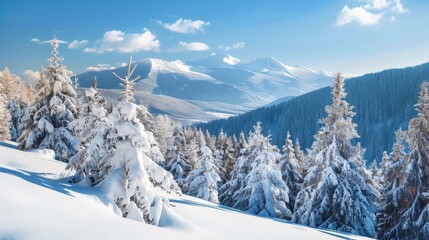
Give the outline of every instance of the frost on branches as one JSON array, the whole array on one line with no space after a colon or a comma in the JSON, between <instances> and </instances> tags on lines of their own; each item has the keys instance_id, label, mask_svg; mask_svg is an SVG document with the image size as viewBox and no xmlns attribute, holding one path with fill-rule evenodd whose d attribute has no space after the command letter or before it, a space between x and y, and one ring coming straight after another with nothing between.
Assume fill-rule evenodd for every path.
<instances>
[{"instance_id":1,"label":"frost on branches","mask_svg":"<svg viewBox=\"0 0 429 240\"><path fill-rule=\"evenodd\" d=\"M376 189L367 183L368 177L363 162L363 149L352 144L351 140L357 137L356 126L352 121L354 113L351 106L345 101L344 81L342 75L337 74L332 91L333 103L326 107L327 117L321 120L323 126L315 136L315 140L309 152L309 157L314 164L308 170L303 183L303 188L298 194L296 200L293 221L302 224L319 228L325 228L368 236L374 236L375 232L376 221L374 213L375 209L374 200L378 193Z\"/></svg>"},{"instance_id":2,"label":"frost on branches","mask_svg":"<svg viewBox=\"0 0 429 240\"><path fill-rule=\"evenodd\" d=\"M115 205L115 211L124 217L157 225L159 224L160 219L163 208L169 206L168 200L158 195L155 188L159 188L165 191L180 191L171 174L167 172L152 160L148 155L151 149L151 145L149 139L149 135L140 121L137 116L142 109L134 103L132 92L134 81L139 78L131 79L131 75L135 68L131 69L131 57L126 78L119 77L122 82L124 89L117 104L113 107L112 111L107 118L107 124L104 129L100 129L98 133L90 143L88 149L89 156L92 156L89 160L82 163L85 175L93 186L99 186L105 190L108 197Z\"/></svg>"},{"instance_id":3,"label":"frost on branches","mask_svg":"<svg viewBox=\"0 0 429 240\"><path fill-rule=\"evenodd\" d=\"M428 82L422 82L419 99L416 105L416 109L418 113L417 117L409 121L407 140L410 151L408 155L408 165L406 169L405 176L401 185L392 190L393 196L393 204L396 204L396 211L401 214L400 219L392 219L392 222L388 224L383 239L429 239L429 173L428 169L429 163L429 103ZM401 183L401 176L398 176L397 183Z\"/></svg>"},{"instance_id":4,"label":"frost on branches","mask_svg":"<svg viewBox=\"0 0 429 240\"><path fill-rule=\"evenodd\" d=\"M67 69L62 63L62 58L57 56L58 53L59 41L55 38L50 42L53 49L51 58L49 58L49 66L41 69L41 78L36 86L37 94L36 99L30 110L30 116L28 127L23 133L22 141L20 143L19 147L24 150L41 148L45 148L54 150L56 159L67 162L72 155L76 154L79 142L69 128L71 123L75 118L77 114L76 103L76 93L72 84L71 80L67 74Z\"/></svg>"}]
</instances>

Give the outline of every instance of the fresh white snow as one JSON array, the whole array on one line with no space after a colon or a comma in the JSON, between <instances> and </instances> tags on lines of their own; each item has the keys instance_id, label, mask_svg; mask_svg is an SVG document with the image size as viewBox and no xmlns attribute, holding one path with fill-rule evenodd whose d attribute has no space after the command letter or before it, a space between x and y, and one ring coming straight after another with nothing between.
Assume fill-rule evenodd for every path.
<instances>
[{"instance_id":1,"label":"fresh white snow","mask_svg":"<svg viewBox=\"0 0 429 240\"><path fill-rule=\"evenodd\" d=\"M65 167L65 163L53 160L50 151L25 152L17 150L14 142L0 142L0 239L265 239L365 239L360 237L305 227L280 220L258 217L192 197L175 195L165 195L170 199L171 207L161 212L160 227L155 226L123 218L115 213L104 196L102 188L92 188L83 183L77 184L69 184L67 180L60 177Z\"/></svg>"}]
</instances>

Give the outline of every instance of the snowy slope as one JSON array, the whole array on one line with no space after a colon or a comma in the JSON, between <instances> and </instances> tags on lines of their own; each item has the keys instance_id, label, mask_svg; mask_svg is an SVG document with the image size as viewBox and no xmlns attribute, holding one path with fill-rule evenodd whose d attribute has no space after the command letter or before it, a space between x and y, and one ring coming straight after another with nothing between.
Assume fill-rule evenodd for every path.
<instances>
[{"instance_id":1,"label":"snowy slope","mask_svg":"<svg viewBox=\"0 0 429 240\"><path fill-rule=\"evenodd\" d=\"M32 153L16 150L13 143L0 143L0 239L164 239L284 239L365 239L359 237L305 227L278 220L257 217L198 199L186 196L168 195L173 206L170 211L163 214L161 221L162 228L126 219L116 215L110 207L106 204L101 191L83 185L72 185L63 179L57 179L59 175L65 167L64 163L53 160L47 154L36 152Z\"/></svg>"},{"instance_id":2,"label":"snowy slope","mask_svg":"<svg viewBox=\"0 0 429 240\"><path fill-rule=\"evenodd\" d=\"M205 112L211 116L202 118L196 117L199 121L207 121L208 119L242 113L267 104L280 98L300 95L319 88L330 85L332 81L332 74L314 71L306 68L287 65L271 57L260 58L248 63L242 63L240 59L230 55L222 54L215 54L200 60L185 63L181 61L168 61L150 58L137 62L137 68L134 74L141 76L136 85L136 90L145 94L154 96L165 96L190 103L197 112ZM94 77L97 76L99 88L109 90L121 88L118 81L112 73L125 74L126 67L101 71L84 72L78 76L81 87L89 87ZM176 118L194 121L195 119L190 119L190 111L180 115L176 112L170 112L170 108L163 105L169 103L162 97L156 106L152 105L153 101L148 103L155 113L162 112ZM227 104L226 110L220 103Z\"/></svg>"}]
</instances>

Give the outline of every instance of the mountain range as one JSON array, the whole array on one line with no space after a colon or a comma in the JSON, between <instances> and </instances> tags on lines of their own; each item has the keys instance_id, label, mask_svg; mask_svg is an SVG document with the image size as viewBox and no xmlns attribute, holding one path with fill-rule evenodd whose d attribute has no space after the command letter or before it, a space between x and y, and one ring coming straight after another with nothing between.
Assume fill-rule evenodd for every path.
<instances>
[{"instance_id":1,"label":"mountain range","mask_svg":"<svg viewBox=\"0 0 429 240\"><path fill-rule=\"evenodd\" d=\"M134 76L140 75L140 79L136 83L136 91L135 96L138 102L144 102L148 105L152 113L169 115L174 119L189 122L213 120L243 113L270 103L280 98L291 98L329 85L332 80L332 73L317 71L302 67L287 65L272 57L264 57L245 63L236 57L229 55L213 54L206 58L185 63L179 60L171 61L150 58L137 62L137 67ZM78 76L80 86L85 88L90 86L94 77L97 77L99 87L106 96L115 97L121 88L118 79L111 73L114 72L120 75L125 75L126 67L99 71L91 71L83 73Z\"/></svg>"}]
</instances>

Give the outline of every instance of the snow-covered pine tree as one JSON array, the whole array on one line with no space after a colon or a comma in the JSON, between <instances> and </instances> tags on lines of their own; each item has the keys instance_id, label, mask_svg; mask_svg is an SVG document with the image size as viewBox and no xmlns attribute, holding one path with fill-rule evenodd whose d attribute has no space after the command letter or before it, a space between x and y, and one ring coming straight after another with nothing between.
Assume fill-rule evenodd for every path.
<instances>
[{"instance_id":1,"label":"snow-covered pine tree","mask_svg":"<svg viewBox=\"0 0 429 240\"><path fill-rule=\"evenodd\" d=\"M223 177L225 178L221 180L224 182L228 181L231 177L231 173L234 168L236 161L236 159L234 155L234 151L233 142L231 138L230 137L226 137L226 138L223 145L222 146L222 153L223 151L222 158L222 168L224 172Z\"/></svg>"},{"instance_id":2,"label":"snow-covered pine tree","mask_svg":"<svg viewBox=\"0 0 429 240\"><path fill-rule=\"evenodd\" d=\"M289 219L293 216L290 208L289 195L289 190L286 184L282 179L281 171L279 167L276 163L277 154L276 149L269 143L269 138L262 135L262 128L259 121L254 127L254 131L249 134L249 154L246 158L242 158L239 164L246 165L249 171L245 173L244 183L241 188L236 191L233 196L234 202L232 206L241 210L247 211L253 214L269 217L273 217ZM233 181L239 179L232 178Z\"/></svg>"},{"instance_id":3,"label":"snow-covered pine tree","mask_svg":"<svg viewBox=\"0 0 429 240\"><path fill-rule=\"evenodd\" d=\"M281 168L282 178L285 182L289 190L289 198L288 209L293 210L295 202L296 194L300 191L301 185L303 180L298 167L297 160L295 155L292 141L291 141L289 132L287 132L285 143L283 147L283 155L279 159L279 164Z\"/></svg>"},{"instance_id":4,"label":"snow-covered pine tree","mask_svg":"<svg viewBox=\"0 0 429 240\"><path fill-rule=\"evenodd\" d=\"M294 154L298 165L298 169L302 176L305 172L307 168L304 161L305 161L305 157L304 153L301 149L301 147L298 138L297 138L294 145Z\"/></svg>"},{"instance_id":5,"label":"snow-covered pine tree","mask_svg":"<svg viewBox=\"0 0 429 240\"><path fill-rule=\"evenodd\" d=\"M386 178L385 177L387 172L387 168L389 164L390 160L390 157L386 151L383 151L382 159L381 163L380 172L380 182L384 189L385 183ZM405 137L404 132L401 130L397 130L402 132L400 133L404 135L403 138Z\"/></svg>"},{"instance_id":6,"label":"snow-covered pine tree","mask_svg":"<svg viewBox=\"0 0 429 240\"><path fill-rule=\"evenodd\" d=\"M396 209L401 215L400 220L391 224L391 228L386 229L383 239L429 239L429 173L428 169L429 163L429 103L428 82L424 81L421 85L421 89L418 101L416 105L417 116L409 121L407 136L407 141L410 151L408 155L408 165L406 169L406 175L402 184L394 189L395 204L397 203Z\"/></svg>"},{"instance_id":7,"label":"snow-covered pine tree","mask_svg":"<svg viewBox=\"0 0 429 240\"><path fill-rule=\"evenodd\" d=\"M235 195L237 191L245 186L245 179L247 174L250 170L250 164L246 161L249 153L249 146L246 140L245 136L243 132L241 132L239 141L237 143L235 154L237 159L233 169L230 174L230 179L221 186L219 190L220 194L219 199L222 204L232 207L238 200L240 196Z\"/></svg>"},{"instance_id":8,"label":"snow-covered pine tree","mask_svg":"<svg viewBox=\"0 0 429 240\"><path fill-rule=\"evenodd\" d=\"M84 93L78 118L73 121L70 128L74 131L76 136L78 137L83 148L87 148L92 139L94 138L97 133L98 125L101 124L105 124L107 120L106 115L107 117L106 103L105 99L101 96L99 91L97 87L97 81L95 77L92 84L92 85L89 89L85 90Z\"/></svg>"},{"instance_id":9,"label":"snow-covered pine tree","mask_svg":"<svg viewBox=\"0 0 429 240\"><path fill-rule=\"evenodd\" d=\"M358 137L356 126L352 121L354 113L352 108L345 99L346 95L343 76L338 72L332 89L333 103L326 107L327 117L320 121L323 125L315 136L315 141L309 151L308 156L314 164L308 170L303 183L304 188L298 193L296 200L293 221L302 224L314 227L331 229L368 236L373 236L375 233L376 221L374 212L375 208L374 200L377 195L377 190L367 183L366 168L360 164L364 152L352 144L351 139Z\"/></svg>"},{"instance_id":10,"label":"snow-covered pine tree","mask_svg":"<svg viewBox=\"0 0 429 240\"><path fill-rule=\"evenodd\" d=\"M214 159L211 150L206 145L204 135L200 129L198 143L199 141L199 155L197 161L197 166L194 170L190 172L186 179L184 181L184 192L190 195L206 200L216 203L219 203L218 196L218 186L221 181L221 179L218 173L219 171L214 162Z\"/></svg>"},{"instance_id":11,"label":"snow-covered pine tree","mask_svg":"<svg viewBox=\"0 0 429 240\"><path fill-rule=\"evenodd\" d=\"M97 80L94 78L91 88L84 91L84 95L80 107L79 117L71 123L70 127L79 139L81 144L81 148L78 153L73 156L68 163L66 169L72 171L76 172L73 182L78 182L82 180L84 176L88 174L88 170L81 167L87 166L83 163L97 157L93 155L101 154L100 150L102 138L96 140L101 143L90 146L97 134L104 131L107 125L107 119L106 100L101 96L97 86ZM87 150L91 147L91 150Z\"/></svg>"},{"instance_id":12,"label":"snow-covered pine tree","mask_svg":"<svg viewBox=\"0 0 429 240\"><path fill-rule=\"evenodd\" d=\"M115 211L124 217L157 225L159 224L162 209L168 204L168 200L159 196L154 189L155 186L167 191L179 191L177 185L173 179L172 175L167 172L147 156L150 151L151 145L148 139L148 133L137 117L141 107L135 104L133 96L134 83L138 78L130 78L136 67L131 68L131 58L129 59L128 72L125 78L120 77L114 74L119 78L124 89L119 97L119 102L113 107L112 112L108 115L108 119L106 128L98 133L96 137L92 140L88 149L89 154L95 157L89 161L85 162L83 169L87 169L87 175L93 186L101 186L107 191L108 199L114 203Z\"/></svg>"},{"instance_id":13,"label":"snow-covered pine tree","mask_svg":"<svg viewBox=\"0 0 429 240\"><path fill-rule=\"evenodd\" d=\"M185 144L184 134L181 127L176 127L173 136L173 145L168 151L167 165L166 166L167 170L171 173L176 181L180 187L183 187L183 181L186 177L190 171L191 167L185 160L183 151Z\"/></svg>"},{"instance_id":14,"label":"snow-covered pine tree","mask_svg":"<svg viewBox=\"0 0 429 240\"><path fill-rule=\"evenodd\" d=\"M165 164L165 159L159 147L158 139L160 139L160 137L155 126L154 118L153 117L149 112L146 105L142 104L141 104L139 109L138 107L138 112L137 117L139 120L143 125L147 134L148 140L151 146L150 151L147 156L156 162L156 163L162 167L164 167L166 163Z\"/></svg>"},{"instance_id":15,"label":"snow-covered pine tree","mask_svg":"<svg viewBox=\"0 0 429 240\"><path fill-rule=\"evenodd\" d=\"M407 164L406 160L405 145L404 147L405 133L400 129L395 132L396 139L390 156L389 157L385 151L383 154L384 171L382 170L382 180L383 186L381 203L377 214L378 222L378 239L394 239L399 236L401 215L402 211L397 210L403 204L399 201L398 188L402 185L406 175Z\"/></svg>"},{"instance_id":16,"label":"snow-covered pine tree","mask_svg":"<svg viewBox=\"0 0 429 240\"><path fill-rule=\"evenodd\" d=\"M194 170L196 168L197 164L197 159L198 155L197 154L199 149L198 148L198 143L193 131L189 126L185 130L185 142L183 152L184 156L183 158L188 165L190 166L190 170Z\"/></svg>"},{"instance_id":17,"label":"snow-covered pine tree","mask_svg":"<svg viewBox=\"0 0 429 240\"><path fill-rule=\"evenodd\" d=\"M37 88L38 92L35 101L30 110L29 128L23 132L22 142L20 142L19 147L24 150L40 148L46 148L54 150L56 159L67 162L77 151L79 141L69 129L69 125L75 118L77 114L76 105L76 93L72 84L71 80L67 74L67 69L62 63L63 58L58 57L58 53L59 41L55 38L50 41L52 48L52 56L49 60L49 66L41 70L41 79L38 84Z\"/></svg>"},{"instance_id":18,"label":"snow-covered pine tree","mask_svg":"<svg viewBox=\"0 0 429 240\"><path fill-rule=\"evenodd\" d=\"M206 130L205 135L205 139L207 147L209 147L209 149L213 152L215 152L216 151L215 142L207 129Z\"/></svg>"}]
</instances>

